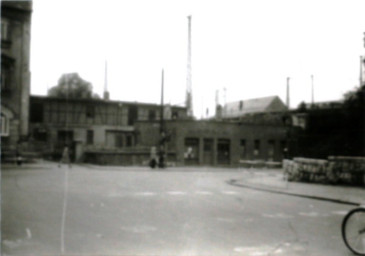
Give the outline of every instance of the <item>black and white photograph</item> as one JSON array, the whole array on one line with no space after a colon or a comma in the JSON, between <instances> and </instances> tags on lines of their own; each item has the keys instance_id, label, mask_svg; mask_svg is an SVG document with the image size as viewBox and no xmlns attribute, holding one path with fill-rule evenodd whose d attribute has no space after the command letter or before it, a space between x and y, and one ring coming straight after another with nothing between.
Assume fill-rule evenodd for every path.
<instances>
[{"instance_id":1,"label":"black and white photograph","mask_svg":"<svg viewBox=\"0 0 365 256\"><path fill-rule=\"evenodd\" d=\"M1 0L1 99L0 256L332 256L365 255L365 0L62 0Z\"/></svg>"}]
</instances>

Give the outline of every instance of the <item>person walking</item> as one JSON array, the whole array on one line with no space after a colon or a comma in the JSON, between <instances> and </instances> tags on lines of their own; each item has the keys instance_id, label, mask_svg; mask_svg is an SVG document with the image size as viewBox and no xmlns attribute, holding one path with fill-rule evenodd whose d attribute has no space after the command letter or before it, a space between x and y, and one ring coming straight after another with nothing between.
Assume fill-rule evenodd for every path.
<instances>
[{"instance_id":1,"label":"person walking","mask_svg":"<svg viewBox=\"0 0 365 256\"><path fill-rule=\"evenodd\" d=\"M68 164L69 168L72 168L70 158L68 146L65 146L63 150L62 156L60 161L58 165L58 167L61 167L62 162L63 163Z\"/></svg>"}]
</instances>

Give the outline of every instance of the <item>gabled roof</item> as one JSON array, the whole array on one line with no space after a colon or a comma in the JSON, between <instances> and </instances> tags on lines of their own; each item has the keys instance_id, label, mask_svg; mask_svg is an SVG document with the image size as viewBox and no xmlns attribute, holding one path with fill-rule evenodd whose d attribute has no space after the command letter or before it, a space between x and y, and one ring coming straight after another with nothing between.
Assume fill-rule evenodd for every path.
<instances>
[{"instance_id":1,"label":"gabled roof","mask_svg":"<svg viewBox=\"0 0 365 256\"><path fill-rule=\"evenodd\" d=\"M288 109L278 96L270 96L268 97L258 98L238 101L232 102L226 104L223 110L223 118L230 118L239 117L243 115L251 113L266 112L271 112L284 111Z\"/></svg>"}]
</instances>

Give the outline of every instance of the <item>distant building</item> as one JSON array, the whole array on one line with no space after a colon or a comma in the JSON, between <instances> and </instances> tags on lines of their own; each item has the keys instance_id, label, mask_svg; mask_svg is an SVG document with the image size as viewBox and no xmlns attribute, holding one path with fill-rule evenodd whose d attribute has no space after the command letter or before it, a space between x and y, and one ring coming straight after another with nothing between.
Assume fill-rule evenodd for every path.
<instances>
[{"instance_id":1,"label":"distant building","mask_svg":"<svg viewBox=\"0 0 365 256\"><path fill-rule=\"evenodd\" d=\"M3 155L9 151L14 151L18 143L27 139L28 133L29 105L30 79L30 71L29 67L30 57L30 41L32 1L1 1L1 131L1 147Z\"/></svg>"},{"instance_id":2,"label":"distant building","mask_svg":"<svg viewBox=\"0 0 365 256\"><path fill-rule=\"evenodd\" d=\"M58 158L64 146L66 145L70 146L75 161L82 161L84 158L84 153L89 151L96 152L102 151L111 153L116 152L122 153L127 151L130 156L136 149L139 153L142 148L139 146L139 135L135 128L136 121L159 121L161 110L160 105L134 102L112 101L100 99L73 99L38 96L30 96L30 126L32 143L37 146L51 157ZM164 119L169 120L186 118L186 107L164 105ZM144 148L145 154L149 154L150 149Z\"/></svg>"},{"instance_id":3,"label":"distant building","mask_svg":"<svg viewBox=\"0 0 365 256\"><path fill-rule=\"evenodd\" d=\"M248 114L263 113L282 112L287 110L287 107L278 96L271 96L269 97L257 98L253 99L237 101L228 103L223 107L222 114L222 119L238 119Z\"/></svg>"},{"instance_id":4,"label":"distant building","mask_svg":"<svg viewBox=\"0 0 365 256\"><path fill-rule=\"evenodd\" d=\"M232 166L237 166L245 162L254 160L261 161L282 161L284 149L287 145L286 138L286 127L283 125L273 125L249 124L240 122L179 120L172 120L165 123L166 131L170 138L167 144L167 160L175 163L178 165L198 165L215 166L219 165ZM157 144L159 140L159 128L158 123L146 121L138 121L135 127L140 135L139 144L151 147Z\"/></svg>"}]
</instances>

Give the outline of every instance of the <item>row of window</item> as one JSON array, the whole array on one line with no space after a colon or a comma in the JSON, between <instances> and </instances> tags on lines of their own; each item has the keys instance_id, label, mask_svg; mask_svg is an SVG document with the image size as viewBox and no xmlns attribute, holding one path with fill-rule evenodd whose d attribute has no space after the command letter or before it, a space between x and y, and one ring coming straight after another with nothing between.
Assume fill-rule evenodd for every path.
<instances>
[{"instance_id":1,"label":"row of window","mask_svg":"<svg viewBox=\"0 0 365 256\"><path fill-rule=\"evenodd\" d=\"M198 159L199 151L199 138L185 138L185 144L184 159ZM217 154L218 158L224 159L230 159L230 145L231 143L229 139L218 139L217 144ZM214 144L213 139L205 138L203 141L203 153L207 158L213 151ZM268 140L266 147L267 153L268 158L274 158L275 151L276 145L275 140ZM262 152L262 141L257 139L253 141L253 150L252 152L253 156L258 157ZM248 142L244 139L240 139L240 158L244 159L248 156L247 146ZM280 149L283 151L286 146L286 141L280 141Z\"/></svg>"},{"instance_id":2,"label":"row of window","mask_svg":"<svg viewBox=\"0 0 365 256\"><path fill-rule=\"evenodd\" d=\"M135 141L134 135L130 132L114 131L106 131L105 133L106 141L106 145L110 147L114 147L118 148L125 147L130 147L134 145ZM58 131L57 136L57 140L59 144L71 144L74 138L74 134L73 131ZM46 142L48 137L46 130L38 128L33 129L33 138L38 141ZM86 145L94 145L94 130L86 130Z\"/></svg>"},{"instance_id":3,"label":"row of window","mask_svg":"<svg viewBox=\"0 0 365 256\"><path fill-rule=\"evenodd\" d=\"M268 156L269 158L273 158L275 153L275 140L268 140L267 143L267 148ZM259 156L261 152L261 141L257 139L253 141L253 155L255 156ZM247 157L247 142L245 139L241 139L240 141L241 153L241 158L243 159ZM280 148L282 152L286 146L286 141L280 141Z\"/></svg>"},{"instance_id":4,"label":"row of window","mask_svg":"<svg viewBox=\"0 0 365 256\"><path fill-rule=\"evenodd\" d=\"M108 112L108 108L105 108L106 112L100 112L99 114L100 118L107 118L109 124L115 124L120 118L120 116L124 116L126 119L124 122L128 125L134 125L135 121L140 120L144 120L153 121L159 119L159 110L153 109L148 109L147 115L142 115L139 111L138 106L129 106L127 112L123 112L119 113L114 111ZM57 121L58 122L66 121L66 119L70 122L82 122L82 116L78 116L79 113L74 109L61 108L61 105L57 105L56 109L52 108L53 104L51 104L50 107L46 112L51 122ZM31 116L30 118L31 122L44 122L44 105L41 103L32 103L31 106ZM95 119L97 114L96 107L95 105L90 104L85 106L84 112L87 119L83 121L86 122L91 119ZM178 111L173 111L171 118L174 119L178 119ZM114 120L110 120L111 117Z\"/></svg>"}]
</instances>

